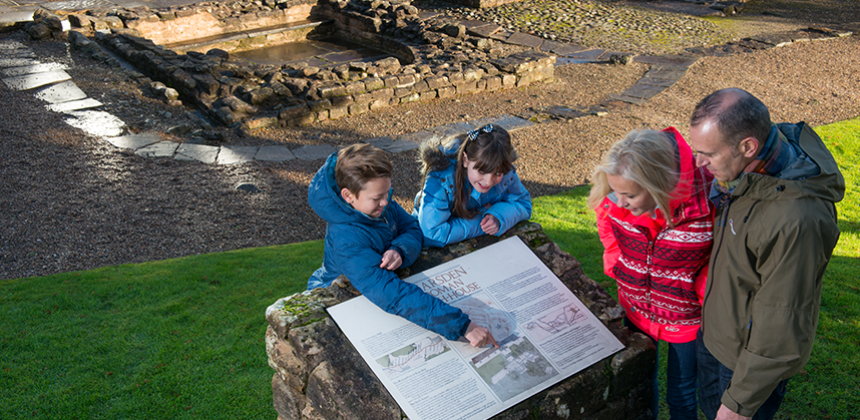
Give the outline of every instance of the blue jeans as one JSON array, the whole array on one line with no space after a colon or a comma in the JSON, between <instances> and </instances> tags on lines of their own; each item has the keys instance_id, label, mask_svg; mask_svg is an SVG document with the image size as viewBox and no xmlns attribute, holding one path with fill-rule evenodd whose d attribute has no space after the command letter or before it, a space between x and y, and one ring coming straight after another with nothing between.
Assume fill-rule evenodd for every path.
<instances>
[{"instance_id":1,"label":"blue jeans","mask_svg":"<svg viewBox=\"0 0 860 420\"><path fill-rule=\"evenodd\" d=\"M697 401L696 397L697 385L697 375L696 340L685 343L668 343L666 400L669 407L670 417L673 420L697 419ZM659 359L659 349L658 342L652 338L658 352L651 378L653 386L653 393L651 408L653 419L658 419L659 399L658 373ZM625 323L632 331L643 332L626 318Z\"/></svg>"},{"instance_id":2,"label":"blue jeans","mask_svg":"<svg viewBox=\"0 0 860 420\"><path fill-rule=\"evenodd\" d=\"M701 408L706 417L710 420L715 419L718 410L721 405L721 398L731 381L733 372L718 361L707 349L702 341L703 337L701 328L697 334L698 352L698 366L699 398ZM752 420L771 420L778 410L786 392L788 379L785 379L778 384L776 388L761 407L757 411Z\"/></svg>"}]
</instances>

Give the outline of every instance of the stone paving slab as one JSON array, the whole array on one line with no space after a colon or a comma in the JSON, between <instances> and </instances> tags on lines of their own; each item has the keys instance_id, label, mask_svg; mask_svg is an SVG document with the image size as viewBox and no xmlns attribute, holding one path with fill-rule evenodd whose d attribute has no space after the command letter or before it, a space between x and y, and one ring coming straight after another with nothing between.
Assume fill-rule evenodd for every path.
<instances>
[{"instance_id":1,"label":"stone paving slab","mask_svg":"<svg viewBox=\"0 0 860 420\"><path fill-rule=\"evenodd\" d=\"M464 133L471 130L475 128L474 126L468 123L464 122L459 122L435 127L428 129L428 130L440 135L445 136L453 135L455 136Z\"/></svg>"},{"instance_id":2,"label":"stone paving slab","mask_svg":"<svg viewBox=\"0 0 860 420\"><path fill-rule=\"evenodd\" d=\"M107 137L105 139L116 147L121 148L138 150L154 144L160 142L162 139L157 133L151 132L134 134L118 137Z\"/></svg>"},{"instance_id":3,"label":"stone paving slab","mask_svg":"<svg viewBox=\"0 0 860 420\"><path fill-rule=\"evenodd\" d=\"M591 49L568 54L565 55L565 58L576 59L583 60L596 61L604 54L606 50L600 49Z\"/></svg>"},{"instance_id":4,"label":"stone paving slab","mask_svg":"<svg viewBox=\"0 0 860 420\"><path fill-rule=\"evenodd\" d=\"M488 24L489 23L481 20L464 20L459 22L459 24L463 26L467 29L483 26Z\"/></svg>"},{"instance_id":5,"label":"stone paving slab","mask_svg":"<svg viewBox=\"0 0 860 420\"><path fill-rule=\"evenodd\" d=\"M645 77L637 81L637 84L649 85L656 86L669 87L675 84L677 80L666 79L647 77Z\"/></svg>"},{"instance_id":6,"label":"stone paving slab","mask_svg":"<svg viewBox=\"0 0 860 420\"><path fill-rule=\"evenodd\" d=\"M176 149L175 160L184 161L198 161L209 164L215 163L220 148L215 146L196 144L183 143Z\"/></svg>"},{"instance_id":7,"label":"stone paving slab","mask_svg":"<svg viewBox=\"0 0 860 420\"><path fill-rule=\"evenodd\" d=\"M553 48L551 51L552 53L560 55L565 56L589 50L589 48L581 45L569 43L566 43L561 46L557 48Z\"/></svg>"},{"instance_id":8,"label":"stone paving slab","mask_svg":"<svg viewBox=\"0 0 860 420\"><path fill-rule=\"evenodd\" d=\"M100 102L91 98L86 98L84 99L64 102L46 105L46 108L54 112L65 113L72 111L95 108L104 105Z\"/></svg>"},{"instance_id":9,"label":"stone paving slab","mask_svg":"<svg viewBox=\"0 0 860 420\"><path fill-rule=\"evenodd\" d=\"M58 63L42 63L29 65L18 67L10 67L0 70L0 72L6 76L18 76L51 71L64 70L68 69L68 66Z\"/></svg>"},{"instance_id":10,"label":"stone paving slab","mask_svg":"<svg viewBox=\"0 0 860 420\"><path fill-rule=\"evenodd\" d=\"M544 41L544 39L539 37L519 32L514 32L506 41L507 43L520 46L538 49Z\"/></svg>"},{"instance_id":11,"label":"stone paving slab","mask_svg":"<svg viewBox=\"0 0 860 420\"><path fill-rule=\"evenodd\" d=\"M87 96L73 81L65 81L40 90L35 95L37 99L52 103L60 103L70 101L85 99Z\"/></svg>"},{"instance_id":12,"label":"stone paving slab","mask_svg":"<svg viewBox=\"0 0 860 420\"><path fill-rule=\"evenodd\" d=\"M410 137L402 137L395 139L385 136L387 137L381 137L370 139L364 142L391 153L397 153L416 149L420 146L421 140Z\"/></svg>"},{"instance_id":13,"label":"stone paving slab","mask_svg":"<svg viewBox=\"0 0 860 420\"><path fill-rule=\"evenodd\" d=\"M444 138L450 136L454 136L460 133L464 133L465 131L454 133L452 129L445 132L439 132L431 131L435 128L432 128L427 130L423 130L416 132L403 135L398 138L401 141L418 143L419 144L429 139L436 138Z\"/></svg>"},{"instance_id":14,"label":"stone paving slab","mask_svg":"<svg viewBox=\"0 0 860 420\"><path fill-rule=\"evenodd\" d=\"M517 130L535 125L535 123L531 121L522 118L509 115L502 115L504 116L493 117L487 122L504 128L509 132Z\"/></svg>"},{"instance_id":15,"label":"stone paving slab","mask_svg":"<svg viewBox=\"0 0 860 420\"><path fill-rule=\"evenodd\" d=\"M258 150L258 146L222 146L217 158L217 163L220 165L230 165L246 163L254 160Z\"/></svg>"},{"instance_id":16,"label":"stone paving slab","mask_svg":"<svg viewBox=\"0 0 860 420\"><path fill-rule=\"evenodd\" d=\"M136 151L135 154L143 157L173 157L177 150L180 144L172 141L164 141L156 143L141 148Z\"/></svg>"},{"instance_id":17,"label":"stone paving slab","mask_svg":"<svg viewBox=\"0 0 860 420\"><path fill-rule=\"evenodd\" d=\"M489 38L493 35L500 31L502 28L501 26L494 24L484 24L484 25L471 28L467 28L467 33L472 35L479 36L485 38Z\"/></svg>"},{"instance_id":18,"label":"stone paving slab","mask_svg":"<svg viewBox=\"0 0 860 420\"><path fill-rule=\"evenodd\" d=\"M17 11L13 12L7 12L0 14L0 27L3 24L12 24L20 22L28 22L33 21L33 11Z\"/></svg>"},{"instance_id":19,"label":"stone paving slab","mask_svg":"<svg viewBox=\"0 0 860 420\"><path fill-rule=\"evenodd\" d=\"M662 86L658 86L641 84L637 82L637 83L622 92L622 95L645 99L649 99L655 96L667 88Z\"/></svg>"},{"instance_id":20,"label":"stone paving slab","mask_svg":"<svg viewBox=\"0 0 860 420\"><path fill-rule=\"evenodd\" d=\"M793 40L791 35L786 33L778 33L776 34L768 34L757 36L749 37L748 39L769 44L775 47L780 47L785 46L791 44Z\"/></svg>"},{"instance_id":21,"label":"stone paving slab","mask_svg":"<svg viewBox=\"0 0 860 420\"><path fill-rule=\"evenodd\" d=\"M675 65L689 67L697 61L696 57L680 56L643 56L639 55L634 57L633 61L636 62L648 64Z\"/></svg>"},{"instance_id":22,"label":"stone paving slab","mask_svg":"<svg viewBox=\"0 0 860 420\"><path fill-rule=\"evenodd\" d=\"M88 110L81 110L79 111L71 111L64 113L70 117L65 119L66 123L72 126L80 129L91 135L99 137L114 137L122 135L125 129L125 123L121 120L108 112Z\"/></svg>"},{"instance_id":23,"label":"stone paving slab","mask_svg":"<svg viewBox=\"0 0 860 420\"><path fill-rule=\"evenodd\" d=\"M292 151L296 158L307 161L311 161L326 158L333 153L337 151L333 146L327 145L312 145L301 147Z\"/></svg>"},{"instance_id":24,"label":"stone paving slab","mask_svg":"<svg viewBox=\"0 0 860 420\"><path fill-rule=\"evenodd\" d=\"M5 51L3 51L3 58L0 58L0 68L12 68L24 66L28 66L40 64L39 61L32 58L25 58L13 57Z\"/></svg>"},{"instance_id":25,"label":"stone paving slab","mask_svg":"<svg viewBox=\"0 0 860 420\"><path fill-rule=\"evenodd\" d=\"M645 73L645 77L673 80L681 80L686 73L686 70L676 70L662 69L653 67Z\"/></svg>"},{"instance_id":26,"label":"stone paving slab","mask_svg":"<svg viewBox=\"0 0 860 420\"><path fill-rule=\"evenodd\" d=\"M612 94L608 94L611 99L637 105L644 104L648 102L644 99L632 97L626 95Z\"/></svg>"},{"instance_id":27,"label":"stone paving slab","mask_svg":"<svg viewBox=\"0 0 860 420\"><path fill-rule=\"evenodd\" d=\"M12 77L1 79L6 83L8 87L14 90L27 90L47 85L69 80L72 79L70 75L64 71L61 70L57 71L51 71L40 73Z\"/></svg>"},{"instance_id":28,"label":"stone paving slab","mask_svg":"<svg viewBox=\"0 0 860 420\"><path fill-rule=\"evenodd\" d=\"M286 146L280 145L269 145L265 146L261 146L255 156L255 160L278 162L287 161L295 159L296 157Z\"/></svg>"}]
</instances>

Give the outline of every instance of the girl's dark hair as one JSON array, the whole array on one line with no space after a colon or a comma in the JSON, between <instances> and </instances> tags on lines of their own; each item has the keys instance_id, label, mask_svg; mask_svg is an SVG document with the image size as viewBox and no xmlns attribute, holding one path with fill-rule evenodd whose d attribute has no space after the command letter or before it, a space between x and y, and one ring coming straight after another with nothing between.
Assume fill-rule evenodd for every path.
<instances>
[{"instance_id":1,"label":"girl's dark hair","mask_svg":"<svg viewBox=\"0 0 860 420\"><path fill-rule=\"evenodd\" d=\"M472 219L479 213L479 209L468 210L469 192L464 186L467 179L467 170L464 166L464 154L468 156L469 160L475 163L475 169L483 173L507 173L513 169L513 163L517 157L512 145L509 133L499 126L488 125L456 137L461 142L457 154L457 161L455 171L455 191L452 212L455 216L466 219Z\"/></svg>"}]
</instances>

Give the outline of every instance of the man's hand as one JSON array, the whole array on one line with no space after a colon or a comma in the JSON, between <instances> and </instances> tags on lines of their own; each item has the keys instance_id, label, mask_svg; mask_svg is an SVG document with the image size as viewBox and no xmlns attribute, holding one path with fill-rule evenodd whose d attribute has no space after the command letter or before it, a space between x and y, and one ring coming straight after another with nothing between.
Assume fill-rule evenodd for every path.
<instances>
[{"instance_id":1,"label":"man's hand","mask_svg":"<svg viewBox=\"0 0 860 420\"><path fill-rule=\"evenodd\" d=\"M390 270L394 270L400 267L402 263L402 259L399 253L396 250L390 249L385 251L382 257L380 268Z\"/></svg>"},{"instance_id":2,"label":"man's hand","mask_svg":"<svg viewBox=\"0 0 860 420\"><path fill-rule=\"evenodd\" d=\"M484 233L490 235L494 235L498 232L500 227L500 223L496 217L487 213L482 220L480 225Z\"/></svg>"},{"instance_id":3,"label":"man's hand","mask_svg":"<svg viewBox=\"0 0 860 420\"><path fill-rule=\"evenodd\" d=\"M742 416L732 411L725 406L721 404L716 416L715 420L751 420L751 417Z\"/></svg>"},{"instance_id":4,"label":"man's hand","mask_svg":"<svg viewBox=\"0 0 860 420\"><path fill-rule=\"evenodd\" d=\"M474 347L478 348L483 347L491 342L497 349L499 346L488 330L472 322L471 321L464 336L470 343Z\"/></svg>"}]
</instances>

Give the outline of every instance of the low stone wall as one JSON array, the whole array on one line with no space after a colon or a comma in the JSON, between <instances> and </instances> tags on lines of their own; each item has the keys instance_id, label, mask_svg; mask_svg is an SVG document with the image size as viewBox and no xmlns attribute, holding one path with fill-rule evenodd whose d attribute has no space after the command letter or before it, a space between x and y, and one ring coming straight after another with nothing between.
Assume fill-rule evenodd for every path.
<instances>
[{"instance_id":1,"label":"low stone wall","mask_svg":"<svg viewBox=\"0 0 860 420\"><path fill-rule=\"evenodd\" d=\"M343 276L331 286L280 299L267 309L266 317L269 324L265 338L269 365L276 371L272 379L273 403L280 419L345 419L400 420L404 415L394 400L324 309L359 295ZM584 274L577 260L554 244L536 223L523 222L501 237L483 236L440 249L425 249L418 261L410 267L396 272L404 278L514 235L518 235L561 280L608 328L625 345L625 349L564 380L494 417L498 419L628 419L633 420L650 418L651 387L649 377L656 355L652 341L640 333L632 334L622 324L624 311L599 285Z\"/></svg>"},{"instance_id":2,"label":"low stone wall","mask_svg":"<svg viewBox=\"0 0 860 420\"><path fill-rule=\"evenodd\" d=\"M520 0L445 0L450 3L457 4L477 9L494 7L506 4L518 2Z\"/></svg>"},{"instance_id":3,"label":"low stone wall","mask_svg":"<svg viewBox=\"0 0 860 420\"><path fill-rule=\"evenodd\" d=\"M178 91L182 100L208 111L211 117L229 126L240 126L251 130L262 127L306 124L353 115L400 104L478 92L525 86L535 82L553 79L555 56L535 50L524 50L506 56L490 37L493 31L486 31L483 36L442 18L421 19L416 8L404 0L397 3L364 0L338 1L321 0L315 7L316 16L334 21L335 35L384 50L396 56L370 63L356 62L325 68L312 67L304 63L276 66L259 65L231 59L228 52L220 50L180 54L139 35L132 27L140 28L141 15L128 16L120 10L116 16L125 16L126 29L115 29L109 33L96 32L96 39L149 77Z\"/></svg>"}]
</instances>

